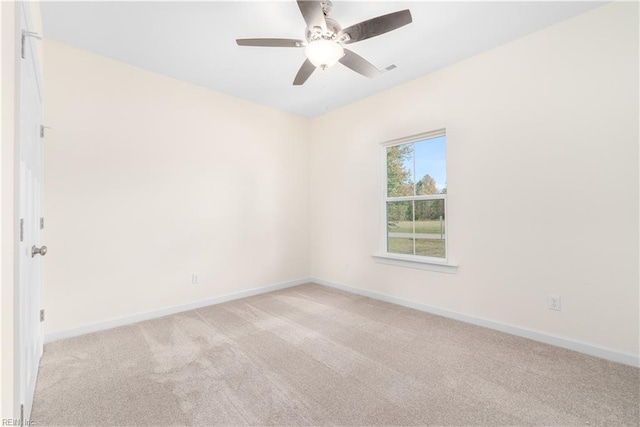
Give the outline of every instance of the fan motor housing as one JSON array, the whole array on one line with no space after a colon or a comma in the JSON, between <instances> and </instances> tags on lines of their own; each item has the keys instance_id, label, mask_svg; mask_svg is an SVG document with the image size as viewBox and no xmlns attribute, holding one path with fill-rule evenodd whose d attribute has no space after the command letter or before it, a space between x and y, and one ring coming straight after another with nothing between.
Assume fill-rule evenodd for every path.
<instances>
[{"instance_id":1,"label":"fan motor housing","mask_svg":"<svg viewBox=\"0 0 640 427\"><path fill-rule=\"evenodd\" d=\"M338 35L342 28L337 21L327 17L325 18L327 31L323 32L321 28L317 27L307 27L306 36L307 41L309 42L320 39L337 40Z\"/></svg>"}]
</instances>

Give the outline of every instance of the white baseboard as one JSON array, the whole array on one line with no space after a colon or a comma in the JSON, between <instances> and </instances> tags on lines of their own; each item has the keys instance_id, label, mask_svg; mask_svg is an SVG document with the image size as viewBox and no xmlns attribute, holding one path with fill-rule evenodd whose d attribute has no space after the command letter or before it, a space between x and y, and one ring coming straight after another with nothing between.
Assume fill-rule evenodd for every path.
<instances>
[{"instance_id":1,"label":"white baseboard","mask_svg":"<svg viewBox=\"0 0 640 427\"><path fill-rule=\"evenodd\" d=\"M192 302L166 308L150 312L139 313L132 315L68 329L47 333L44 338L45 343L78 336L86 334L114 328L160 317L235 300L291 287L311 282L311 278L303 278L250 289L220 296Z\"/></svg>"},{"instance_id":2,"label":"white baseboard","mask_svg":"<svg viewBox=\"0 0 640 427\"><path fill-rule=\"evenodd\" d=\"M488 328L559 347L575 351L600 358L640 368L640 357L557 336L504 323L451 311L403 299L380 293L370 291L351 286L312 277L311 282L383 301L429 313Z\"/></svg>"},{"instance_id":3,"label":"white baseboard","mask_svg":"<svg viewBox=\"0 0 640 427\"><path fill-rule=\"evenodd\" d=\"M545 333L491 320L451 311L351 286L317 278L302 278L300 279L259 287L211 298L170 307L150 312L140 313L93 324L52 332L45 335L45 343L113 328L204 307L287 288L311 282L379 300L484 327L597 357L640 368L640 357Z\"/></svg>"}]
</instances>

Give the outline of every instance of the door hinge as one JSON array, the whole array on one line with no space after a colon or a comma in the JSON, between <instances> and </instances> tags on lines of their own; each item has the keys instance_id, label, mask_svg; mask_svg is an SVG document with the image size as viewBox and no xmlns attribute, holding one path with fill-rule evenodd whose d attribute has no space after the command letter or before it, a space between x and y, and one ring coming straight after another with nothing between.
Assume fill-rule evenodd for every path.
<instances>
[{"instance_id":1,"label":"door hinge","mask_svg":"<svg viewBox=\"0 0 640 427\"><path fill-rule=\"evenodd\" d=\"M21 404L20 407L20 426L24 426L24 404Z\"/></svg>"},{"instance_id":2,"label":"door hinge","mask_svg":"<svg viewBox=\"0 0 640 427\"><path fill-rule=\"evenodd\" d=\"M50 129L53 127L42 125L40 125L40 137L43 138L45 137L45 129Z\"/></svg>"},{"instance_id":3,"label":"door hinge","mask_svg":"<svg viewBox=\"0 0 640 427\"><path fill-rule=\"evenodd\" d=\"M44 227L44 217L41 217L40 220L40 229L43 229Z\"/></svg>"},{"instance_id":4,"label":"door hinge","mask_svg":"<svg viewBox=\"0 0 640 427\"><path fill-rule=\"evenodd\" d=\"M40 322L44 322L45 318L45 313L44 309L41 309L40 312Z\"/></svg>"},{"instance_id":5,"label":"door hinge","mask_svg":"<svg viewBox=\"0 0 640 427\"><path fill-rule=\"evenodd\" d=\"M20 228L19 232L20 236L20 242L22 242L24 238L24 219L21 218L20 221Z\"/></svg>"},{"instance_id":6,"label":"door hinge","mask_svg":"<svg viewBox=\"0 0 640 427\"><path fill-rule=\"evenodd\" d=\"M42 40L42 36L35 32L23 30L22 32L21 43L21 58L25 59L25 43L26 37L32 37L37 39L38 40Z\"/></svg>"}]
</instances>

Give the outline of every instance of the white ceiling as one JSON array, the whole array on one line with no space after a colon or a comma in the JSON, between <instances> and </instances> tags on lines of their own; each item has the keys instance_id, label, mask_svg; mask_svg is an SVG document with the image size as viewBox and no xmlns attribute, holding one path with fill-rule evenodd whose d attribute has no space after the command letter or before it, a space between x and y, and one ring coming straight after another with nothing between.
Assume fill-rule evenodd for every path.
<instances>
[{"instance_id":1,"label":"white ceiling","mask_svg":"<svg viewBox=\"0 0 640 427\"><path fill-rule=\"evenodd\" d=\"M313 117L334 108L374 94L569 18L603 4L594 2L464 2L334 1L331 16L344 27L379 15L409 8L414 22L391 33L350 45L351 49L381 69L396 63L397 68L374 79L368 79L338 64L324 73L318 69L303 86L295 87L291 83L305 58L303 49L238 47L235 38L272 37L304 39L305 23L294 0L287 1L167 2L42 2L42 9L45 37L127 63L215 90L302 116Z\"/></svg>"}]
</instances>

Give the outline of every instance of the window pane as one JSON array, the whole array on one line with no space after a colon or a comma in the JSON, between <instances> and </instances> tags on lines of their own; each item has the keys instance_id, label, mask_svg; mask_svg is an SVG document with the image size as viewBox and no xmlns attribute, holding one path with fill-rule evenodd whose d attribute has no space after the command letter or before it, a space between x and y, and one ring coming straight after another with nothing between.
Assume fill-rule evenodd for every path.
<instances>
[{"instance_id":1,"label":"window pane","mask_svg":"<svg viewBox=\"0 0 640 427\"><path fill-rule=\"evenodd\" d=\"M387 194L389 197L410 196L414 195L414 174L413 167L414 159L413 144L404 144L387 148Z\"/></svg>"},{"instance_id":2,"label":"window pane","mask_svg":"<svg viewBox=\"0 0 640 427\"><path fill-rule=\"evenodd\" d=\"M391 253L406 254L414 255L413 222L413 202L409 201L401 202L387 202L387 252Z\"/></svg>"},{"instance_id":3,"label":"window pane","mask_svg":"<svg viewBox=\"0 0 640 427\"><path fill-rule=\"evenodd\" d=\"M446 193L446 136L437 137L419 141L414 144L416 192L417 195L442 194Z\"/></svg>"},{"instance_id":4,"label":"window pane","mask_svg":"<svg viewBox=\"0 0 640 427\"><path fill-rule=\"evenodd\" d=\"M415 235L416 255L442 258L446 258L445 249L445 220L444 199L436 199L434 200L423 200L415 201Z\"/></svg>"}]
</instances>

